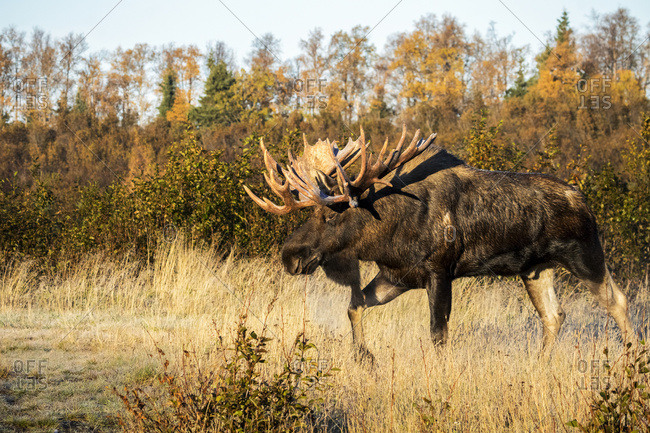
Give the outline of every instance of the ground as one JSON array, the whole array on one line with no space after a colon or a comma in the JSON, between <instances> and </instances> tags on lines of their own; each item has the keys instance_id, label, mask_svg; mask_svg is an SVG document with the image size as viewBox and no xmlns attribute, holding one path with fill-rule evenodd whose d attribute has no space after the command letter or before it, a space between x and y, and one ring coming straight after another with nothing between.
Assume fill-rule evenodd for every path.
<instances>
[{"instance_id":1,"label":"ground","mask_svg":"<svg viewBox=\"0 0 650 433\"><path fill-rule=\"evenodd\" d=\"M585 418L592 394L607 384L603 348L610 347L609 360L616 360L623 348L615 325L589 294L560 272L557 278L557 290L567 318L550 358L540 358L541 323L519 280L465 279L454 281L449 345L441 349L433 348L428 335L428 307L424 290L410 291L387 305L368 310L363 322L369 347L377 359L374 368L358 364L353 359L347 309L349 294L345 288L328 281L320 270L315 275L292 277L284 273L277 258L244 259L186 247L177 242L162 246L155 264L148 267L128 258L117 262L98 255L54 278L41 276L29 262L17 263L3 274L0 298L0 432L120 431L117 418L125 413L121 402L111 389L139 384L150 386L162 366L155 347L160 347L173 362L185 348L201 355L211 351L218 335L232 336L239 316L246 311L249 328L261 331L265 322L271 342L266 369L270 372L286 361L284 351L302 330L318 349L318 364L322 369L338 368L327 381L324 415L329 431L424 431L435 425L442 431L548 431L571 431L565 421ZM650 301L647 285L632 282L625 290L630 296L631 313L636 328L645 334L649 326L645 312ZM372 265L365 265L363 279L369 281L375 271ZM425 428L422 415L430 418Z\"/></svg>"}]
</instances>

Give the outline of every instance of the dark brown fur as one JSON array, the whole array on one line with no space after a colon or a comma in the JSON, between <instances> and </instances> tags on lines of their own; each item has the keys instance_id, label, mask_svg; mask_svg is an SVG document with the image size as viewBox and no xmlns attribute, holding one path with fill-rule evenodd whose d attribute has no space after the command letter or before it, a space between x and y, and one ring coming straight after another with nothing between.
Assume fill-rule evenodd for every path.
<instances>
[{"instance_id":1,"label":"dark brown fur","mask_svg":"<svg viewBox=\"0 0 650 433\"><path fill-rule=\"evenodd\" d=\"M424 287L428 292L431 315L431 334L435 343L445 342L451 305L451 280L461 277L484 275L521 275L544 324L544 346L551 344L564 318L552 287L552 277L539 279L558 264L587 283L626 334L632 334L625 298L608 274L595 220L582 194L571 186L553 177L541 174L498 172L474 169L439 147L432 147L387 176L392 186L375 185L363 196L358 209L342 205L333 208L318 206L310 219L287 239L282 251L283 266L292 274L311 273L320 265L332 280L351 287L352 294L349 312L355 341L362 354L368 353L364 346L361 315L365 308L386 303L407 290ZM359 273L359 261L375 261L380 273L361 291Z\"/></svg>"}]
</instances>

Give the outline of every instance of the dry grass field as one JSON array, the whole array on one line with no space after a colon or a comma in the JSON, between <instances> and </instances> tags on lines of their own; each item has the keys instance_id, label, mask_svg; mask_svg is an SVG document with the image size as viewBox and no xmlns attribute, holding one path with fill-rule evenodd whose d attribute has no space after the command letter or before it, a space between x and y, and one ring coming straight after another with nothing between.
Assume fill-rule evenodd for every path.
<instances>
[{"instance_id":1,"label":"dry grass field","mask_svg":"<svg viewBox=\"0 0 650 433\"><path fill-rule=\"evenodd\" d=\"M623 351L615 326L582 288L567 284L566 275L557 277L557 291L568 317L550 359L538 358L542 326L519 280L462 279L454 282L450 333L451 343L441 350L434 349L429 341L427 296L423 290L410 291L389 304L368 310L363 322L369 347L377 359L374 369L353 362L347 308L349 292L326 279L321 270L310 276L291 277L283 272L277 259L242 259L176 243L164 244L152 266L140 266L132 260L117 262L96 256L54 278L40 277L29 263L17 263L0 276L0 431L120 431L115 418L125 410L111 388L152 384L161 364L155 346L162 348L171 360L178 360L183 348L196 352L200 358L214 348L216 335L232 336L239 316L247 311L249 329L262 330L265 321L271 342L265 369L272 373L285 361L285 350L302 330L317 347L320 366L339 368L327 380L324 409L330 431L361 432L400 432L427 431L419 413L431 415L440 431L494 432L573 431L564 422L587 417L591 394L606 383L603 349L609 346L612 361ZM630 296L633 323L645 335L649 326L645 312L650 301L647 285L623 287ZM364 267L364 281L371 279L375 270L370 264ZM422 413L423 396L433 401Z\"/></svg>"}]
</instances>

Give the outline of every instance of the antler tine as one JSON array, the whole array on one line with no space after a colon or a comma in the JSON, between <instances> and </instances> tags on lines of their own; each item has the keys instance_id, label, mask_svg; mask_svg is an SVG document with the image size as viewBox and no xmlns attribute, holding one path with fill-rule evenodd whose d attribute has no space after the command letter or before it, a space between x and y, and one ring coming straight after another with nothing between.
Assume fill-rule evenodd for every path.
<instances>
[{"instance_id":1,"label":"antler tine","mask_svg":"<svg viewBox=\"0 0 650 433\"><path fill-rule=\"evenodd\" d=\"M381 177L387 169L391 169L384 160L384 156L386 152L388 145L388 139L386 139L381 151L374 164L372 164L366 178L367 179L364 183L365 185L369 185L373 183L378 183L383 184L389 186L393 186L388 182L381 179Z\"/></svg>"},{"instance_id":2,"label":"antler tine","mask_svg":"<svg viewBox=\"0 0 650 433\"><path fill-rule=\"evenodd\" d=\"M428 147L437 137L437 133L433 133L427 138L426 142L421 145L417 146L420 147Z\"/></svg>"},{"instance_id":3,"label":"antler tine","mask_svg":"<svg viewBox=\"0 0 650 433\"><path fill-rule=\"evenodd\" d=\"M309 202L313 205L321 205L326 204L321 196L321 194L317 187L308 184L301 179L299 174L295 170L291 169L284 172L285 175L292 186L299 194L306 199L305 202Z\"/></svg>"},{"instance_id":4,"label":"antler tine","mask_svg":"<svg viewBox=\"0 0 650 433\"><path fill-rule=\"evenodd\" d=\"M420 131L418 130L411 144L407 150L403 153L398 162L396 166L401 164L409 160L418 155L428 148L430 144L434 141L437 136L437 133L433 133L425 140L417 140Z\"/></svg>"},{"instance_id":5,"label":"antler tine","mask_svg":"<svg viewBox=\"0 0 650 433\"><path fill-rule=\"evenodd\" d=\"M299 171L300 180L301 180L304 187L305 185L315 200L319 203L323 204L320 188L314 182L308 171L300 161L297 162L297 167Z\"/></svg>"},{"instance_id":6,"label":"antler tine","mask_svg":"<svg viewBox=\"0 0 650 433\"><path fill-rule=\"evenodd\" d=\"M284 200L285 206L279 207L266 198L264 198L264 202L268 205L273 207L276 210L281 210L285 213L287 213L300 208L312 205L311 200L302 200L296 201L291 193L290 187L296 185L292 185L288 180L282 184L275 172L270 172L270 174L264 173L264 177L267 183L275 194Z\"/></svg>"},{"instance_id":7,"label":"antler tine","mask_svg":"<svg viewBox=\"0 0 650 433\"><path fill-rule=\"evenodd\" d=\"M289 153L291 164L288 170L284 173L291 185L303 196L315 204L326 205L345 200L344 198L336 196L331 197L324 195L320 189L312 180L310 174L299 159L293 157L292 153Z\"/></svg>"},{"instance_id":8,"label":"antler tine","mask_svg":"<svg viewBox=\"0 0 650 433\"><path fill-rule=\"evenodd\" d=\"M287 178L294 187L298 186L302 187L302 190L312 192L317 191L318 187L310 181L309 174L302 164L302 162L293 156L292 152L289 149L288 154L290 164L288 172L291 176ZM317 197L321 197L318 194Z\"/></svg>"},{"instance_id":9,"label":"antler tine","mask_svg":"<svg viewBox=\"0 0 650 433\"><path fill-rule=\"evenodd\" d=\"M437 137L437 133L432 133L426 140L422 139L418 144L416 147L417 147L417 154L421 153L422 152L427 148L428 148L430 144L434 142Z\"/></svg>"},{"instance_id":10,"label":"antler tine","mask_svg":"<svg viewBox=\"0 0 650 433\"><path fill-rule=\"evenodd\" d=\"M356 200L352 197L349 186L350 186L350 179L345 171L336 155L334 154L333 147L329 147L330 155L335 166L337 182L342 194L340 196L342 201L347 199L352 207L356 207L358 204Z\"/></svg>"},{"instance_id":11,"label":"antler tine","mask_svg":"<svg viewBox=\"0 0 650 433\"><path fill-rule=\"evenodd\" d=\"M403 128L402 135L398 144L396 147L396 149L398 152L402 150L401 149L405 140L407 132L406 124L404 122L403 124Z\"/></svg>"},{"instance_id":12,"label":"antler tine","mask_svg":"<svg viewBox=\"0 0 650 433\"><path fill-rule=\"evenodd\" d=\"M300 181L299 177L296 173L291 171L292 170L287 170L284 174L291 186L299 195L301 197L308 199L312 199L312 193L307 185ZM315 204L320 204L317 200Z\"/></svg>"},{"instance_id":13,"label":"antler tine","mask_svg":"<svg viewBox=\"0 0 650 433\"><path fill-rule=\"evenodd\" d=\"M279 172L280 168L280 166L269 153L263 142L263 139L260 139L260 146L263 152L263 156L264 162L266 167L269 172Z\"/></svg>"},{"instance_id":14,"label":"antler tine","mask_svg":"<svg viewBox=\"0 0 650 433\"><path fill-rule=\"evenodd\" d=\"M394 168L403 163L409 160L414 157L418 149L417 144L421 135L421 131L418 129L415 133L411 142L407 148L401 153L396 163L395 164Z\"/></svg>"},{"instance_id":15,"label":"antler tine","mask_svg":"<svg viewBox=\"0 0 650 433\"><path fill-rule=\"evenodd\" d=\"M339 152L335 155L339 161L343 161L345 159L357 149L358 144L355 140L354 142L350 137L347 144L342 148L344 149L339 149Z\"/></svg>"},{"instance_id":16,"label":"antler tine","mask_svg":"<svg viewBox=\"0 0 650 433\"><path fill-rule=\"evenodd\" d=\"M334 163L337 174L341 176L341 177L345 182L349 183L350 181L349 177L345 171L344 167L341 165L341 161L334 155L333 150L330 154L330 155Z\"/></svg>"},{"instance_id":17,"label":"antler tine","mask_svg":"<svg viewBox=\"0 0 650 433\"><path fill-rule=\"evenodd\" d=\"M341 170L337 175L337 182L341 188L342 194L330 196L322 192L318 186L314 184L311 177L306 178L309 184L312 188L313 195L312 199L324 205L328 205L341 202L348 201L352 204L352 200L349 188L349 183L347 180L347 176L340 166L337 159L335 161L336 171ZM345 177L338 177L343 175Z\"/></svg>"},{"instance_id":18,"label":"antler tine","mask_svg":"<svg viewBox=\"0 0 650 433\"><path fill-rule=\"evenodd\" d=\"M362 166L359 174L352 184L355 187L363 190L373 183L380 183L390 185L389 183L380 179L381 174L388 166L388 161L383 161L388 145L388 140L387 138L374 164L369 156L365 164L362 158ZM364 159L365 153L365 147L361 154ZM368 162L370 166L368 167Z\"/></svg>"},{"instance_id":19,"label":"antler tine","mask_svg":"<svg viewBox=\"0 0 650 433\"><path fill-rule=\"evenodd\" d=\"M356 205L356 201L351 196L349 188L349 180L347 175L341 166L338 158L334 151L337 142L326 141L328 153L332 161L332 165L337 176L337 182L341 189L342 194L330 196L323 193L317 185L315 185L312 178L300 160L297 160L297 167L304 179L302 184L306 183L311 187L312 195L312 199L324 205L329 205L346 201L350 201L350 205Z\"/></svg>"},{"instance_id":20,"label":"antler tine","mask_svg":"<svg viewBox=\"0 0 650 433\"><path fill-rule=\"evenodd\" d=\"M379 168L386 165L384 161L384 156L386 152L388 144L388 138L386 138L385 142L376 161L374 165L372 166L373 170L379 170Z\"/></svg>"},{"instance_id":21,"label":"antler tine","mask_svg":"<svg viewBox=\"0 0 650 433\"><path fill-rule=\"evenodd\" d=\"M299 175L296 171L288 170L284 173L291 184L301 195L307 199L307 200L301 202L323 205L329 205L340 202L346 201L350 198L345 195L330 196L324 195L317 186L311 183L307 183L300 179Z\"/></svg>"},{"instance_id":22,"label":"antler tine","mask_svg":"<svg viewBox=\"0 0 650 433\"><path fill-rule=\"evenodd\" d=\"M310 148L304 135L305 150L310 149L312 159L296 158L289 149L288 154L289 164L284 168L274 160L261 139L260 144L268 173L264 173L264 178L273 192L284 201L284 205L280 206L272 202L267 198L259 198L248 187L244 186L246 192L256 204L271 213L282 215L300 208L316 205L329 205L347 201L351 207L357 207L359 195L374 183L379 183L390 186L389 182L382 179L384 175L423 152L435 139L437 135L432 133L426 140L420 140L421 131L417 130L407 148L402 150L407 132L404 124L402 135L395 149L386 157L388 146L388 140L386 140L376 160L368 153L363 127L360 131L360 136L354 142L350 139L347 145L341 150L336 147L336 143L327 140L318 145L323 152L322 146L327 146L325 159L313 156L314 148ZM330 195L316 184L313 175L313 170L319 170L329 176L334 175L341 192L337 195ZM360 157L361 159L360 172L352 182L345 169ZM331 162L327 162L328 156ZM284 182L280 176L284 177Z\"/></svg>"},{"instance_id":23,"label":"antler tine","mask_svg":"<svg viewBox=\"0 0 650 433\"><path fill-rule=\"evenodd\" d=\"M268 173L264 173L264 177L267 183L271 188L274 193L284 200L285 205L281 207L273 203L266 198L262 199L258 198L246 185L244 188L247 193L260 207L269 212L281 215L290 212L296 208L296 203L290 193L288 183L282 184L276 174L281 168L279 164L272 157L265 146L262 139L260 139L260 146L263 152L263 157Z\"/></svg>"},{"instance_id":24,"label":"antler tine","mask_svg":"<svg viewBox=\"0 0 650 433\"><path fill-rule=\"evenodd\" d=\"M360 141L360 145L361 167L359 173L356 179L352 183L353 186L357 187L362 184L363 180L366 175L368 158L367 153L367 147L365 143L365 134L362 127L360 127L360 136L358 140Z\"/></svg>"},{"instance_id":25,"label":"antler tine","mask_svg":"<svg viewBox=\"0 0 650 433\"><path fill-rule=\"evenodd\" d=\"M412 159L426 149L436 136L434 133L425 141L420 144L420 140L421 131L417 130L408 147L402 151L406 136L406 127L404 124L402 135L396 147L384 161L384 156L387 149L388 141L385 142L376 161L372 164L368 170L360 172L359 177L352 183L354 187L364 190L374 183L380 183L388 186L392 186L389 182L382 179L385 174Z\"/></svg>"},{"instance_id":26,"label":"antler tine","mask_svg":"<svg viewBox=\"0 0 650 433\"><path fill-rule=\"evenodd\" d=\"M290 191L290 186L288 182L282 183L275 173L271 172L272 173L264 173L263 175L267 183L270 187L272 191L286 202L286 199L292 199Z\"/></svg>"},{"instance_id":27,"label":"antler tine","mask_svg":"<svg viewBox=\"0 0 650 433\"><path fill-rule=\"evenodd\" d=\"M399 159L400 152L406 137L407 131L406 126L407 125L403 124L403 129L402 134L397 146L395 148L391 153L390 157L385 161L385 163L388 167L392 167L395 162L398 157Z\"/></svg>"},{"instance_id":28,"label":"antler tine","mask_svg":"<svg viewBox=\"0 0 650 433\"><path fill-rule=\"evenodd\" d=\"M288 172L292 176L287 178L293 186L301 186L305 190L316 188L314 184L309 182L309 174L302 164L300 160L294 157L293 153L288 149L289 167L288 165L289 170L285 174L285 178Z\"/></svg>"},{"instance_id":29,"label":"antler tine","mask_svg":"<svg viewBox=\"0 0 650 433\"><path fill-rule=\"evenodd\" d=\"M364 145L358 140L353 141L350 137L347 144L336 156L338 160L341 164L344 169L346 169L350 166L359 158L360 154L360 147Z\"/></svg>"},{"instance_id":30,"label":"antler tine","mask_svg":"<svg viewBox=\"0 0 650 433\"><path fill-rule=\"evenodd\" d=\"M245 185L244 189L254 202L268 212L280 215L286 214L300 208L306 207L321 203L322 202L313 200L321 198L306 189L310 187L302 182L292 181L292 177L287 175L288 171L283 169L273 158L264 145L263 140L260 140L260 145L263 152L264 160L268 173L264 173L264 177L271 190L283 200L284 206L277 205L265 197L262 199L257 196ZM291 192L291 186L307 199L296 201ZM283 183L276 173L282 173L287 180ZM295 163L295 159L290 152L290 160Z\"/></svg>"},{"instance_id":31,"label":"antler tine","mask_svg":"<svg viewBox=\"0 0 650 433\"><path fill-rule=\"evenodd\" d=\"M244 185L244 189L251 199L263 209L271 213L279 215L283 215L288 213L294 210L294 208L287 205L281 207L273 203L269 200L265 198L263 200L256 196L248 187Z\"/></svg>"}]
</instances>

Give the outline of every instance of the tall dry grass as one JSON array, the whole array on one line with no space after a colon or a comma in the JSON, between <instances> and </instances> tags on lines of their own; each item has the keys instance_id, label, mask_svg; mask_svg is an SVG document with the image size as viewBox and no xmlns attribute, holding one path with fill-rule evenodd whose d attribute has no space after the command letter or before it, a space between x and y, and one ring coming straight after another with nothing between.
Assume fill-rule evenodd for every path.
<instances>
[{"instance_id":1,"label":"tall dry grass","mask_svg":"<svg viewBox=\"0 0 650 433\"><path fill-rule=\"evenodd\" d=\"M538 358L542 326L519 280L462 279L454 282L449 345L435 350L429 341L427 297L423 290L410 291L387 305L368 310L363 322L369 347L377 359L374 370L353 362L350 328L346 312L349 296L347 289L328 281L320 270L313 276L292 277L283 272L276 257L249 259L219 254L215 250L190 247L180 240L159 247L154 265L142 264L128 258L118 262L96 255L54 277L39 275L29 262L14 263L1 274L0 317L5 331L0 339L0 352L7 360L29 345L35 335L42 350L48 349L52 377L87 350L92 359L84 369L103 371L117 359L131 359L128 368L140 371L157 344L170 355L188 347L201 355L214 347L215 330L230 336L239 316L246 311L250 328L261 330L265 325L274 341L270 345L268 372L286 360L284 351L301 331L318 347L321 364L341 369L329 379L326 409L331 431L426 431L435 428L445 431L491 432L572 431L563 424L569 420L588 416L588 399L604 379L604 347L610 347L609 359L615 359L623 350L614 324L590 295L558 278L557 290L568 317L549 360ZM645 315L649 299L647 286L628 286L634 325L645 334L649 323ZM105 376L106 386L122 386L135 378L127 374ZM66 399L86 399L89 391L80 389L77 397L72 385ZM363 281L369 281L377 270L370 264L363 266ZM55 384L43 392L57 392ZM422 415L431 418L424 427Z\"/></svg>"}]
</instances>

